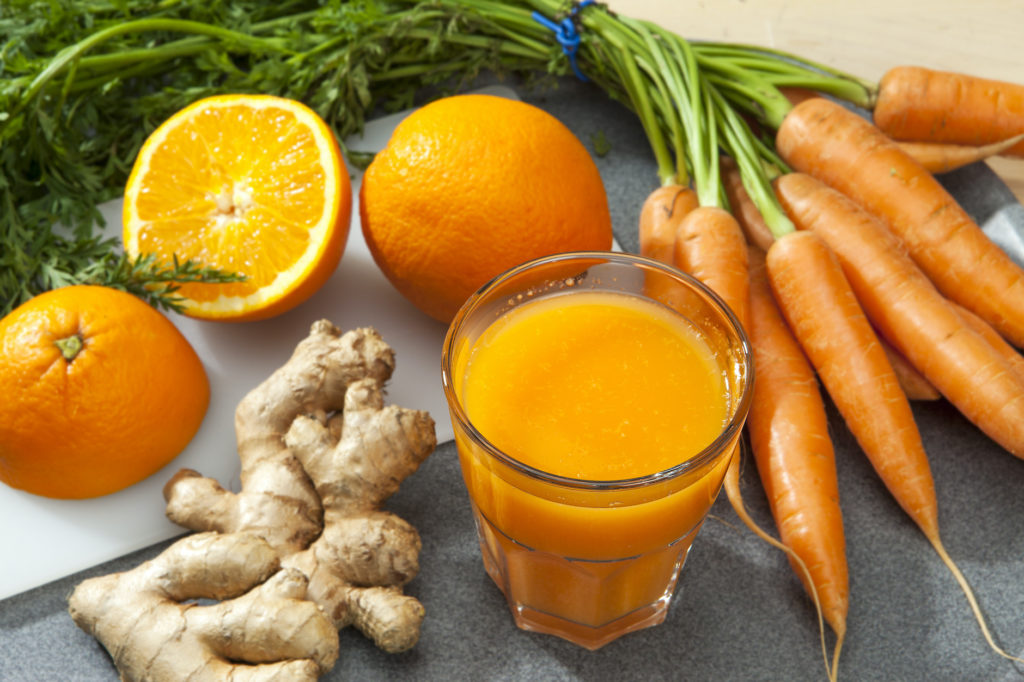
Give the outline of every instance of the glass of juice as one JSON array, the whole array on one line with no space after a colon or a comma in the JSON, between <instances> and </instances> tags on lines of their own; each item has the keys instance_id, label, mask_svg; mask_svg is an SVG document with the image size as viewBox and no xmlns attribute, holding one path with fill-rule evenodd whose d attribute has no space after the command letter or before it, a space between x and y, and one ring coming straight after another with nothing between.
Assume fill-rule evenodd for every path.
<instances>
[{"instance_id":1,"label":"glass of juice","mask_svg":"<svg viewBox=\"0 0 1024 682\"><path fill-rule=\"evenodd\" d=\"M663 622L688 551L720 489L728 463L736 453L752 390L752 355L743 330L726 304L701 283L676 269L644 257L612 252L575 252L530 261L495 278L467 301L449 327L443 350L442 373L463 475L476 523L484 568L504 594L519 628L552 634L594 650L626 633Z\"/></svg>"}]
</instances>

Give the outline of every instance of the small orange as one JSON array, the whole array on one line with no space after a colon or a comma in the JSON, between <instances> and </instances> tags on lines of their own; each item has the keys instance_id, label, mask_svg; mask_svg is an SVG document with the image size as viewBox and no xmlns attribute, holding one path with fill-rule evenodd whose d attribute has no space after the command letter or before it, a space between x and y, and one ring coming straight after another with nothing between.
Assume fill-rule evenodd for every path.
<instances>
[{"instance_id":1,"label":"small orange","mask_svg":"<svg viewBox=\"0 0 1024 682\"><path fill-rule=\"evenodd\" d=\"M186 339L166 317L133 295L106 287L81 285L57 289L36 296L0 319L0 431L0 482L42 496L71 499L95 497L118 491L155 473L185 448L199 428L209 403L209 384L203 365Z\"/></svg>"},{"instance_id":2,"label":"small orange","mask_svg":"<svg viewBox=\"0 0 1024 682\"><path fill-rule=\"evenodd\" d=\"M244 282L223 284L190 284L181 287L186 315L204 319L235 320L263 319L285 312L313 295L335 271L345 247L351 214L352 196L350 181L334 134L317 114L296 100L264 95L224 95L202 99L174 114L151 134L140 150L126 186L123 213L125 251L129 254L154 253L168 263L172 256L247 276Z\"/></svg>"},{"instance_id":3,"label":"small orange","mask_svg":"<svg viewBox=\"0 0 1024 682\"><path fill-rule=\"evenodd\" d=\"M528 103L490 95L472 94L443 98L414 111L398 125L385 148L377 154L364 175L360 192L360 214L364 236L375 261L397 290L425 313L448 323L466 299L494 276L531 258L575 250L606 250L612 247L612 228L605 190L597 167L580 140L554 116Z\"/></svg>"}]
</instances>

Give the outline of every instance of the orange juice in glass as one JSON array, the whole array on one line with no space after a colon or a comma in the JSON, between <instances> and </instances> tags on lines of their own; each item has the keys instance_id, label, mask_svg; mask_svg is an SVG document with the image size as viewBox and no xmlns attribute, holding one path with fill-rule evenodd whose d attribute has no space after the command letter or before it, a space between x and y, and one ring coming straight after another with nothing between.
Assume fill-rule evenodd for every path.
<instances>
[{"instance_id":1,"label":"orange juice in glass","mask_svg":"<svg viewBox=\"0 0 1024 682\"><path fill-rule=\"evenodd\" d=\"M534 260L496 278L467 301L450 326L443 350L442 373L463 475L473 508L485 570L504 593L518 627L556 635L593 650L628 632L662 623L688 550L719 491L727 466L736 450L751 396L752 360L745 334L728 308L702 284L675 269L646 258L618 253L580 252Z\"/></svg>"}]
</instances>

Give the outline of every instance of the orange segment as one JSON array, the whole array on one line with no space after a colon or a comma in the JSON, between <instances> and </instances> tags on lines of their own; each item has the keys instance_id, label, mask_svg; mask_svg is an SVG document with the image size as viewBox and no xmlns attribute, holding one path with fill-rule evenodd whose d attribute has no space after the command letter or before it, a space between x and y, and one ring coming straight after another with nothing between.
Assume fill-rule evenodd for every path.
<instances>
[{"instance_id":1,"label":"orange segment","mask_svg":"<svg viewBox=\"0 0 1024 682\"><path fill-rule=\"evenodd\" d=\"M124 206L124 249L131 255L154 253L167 262L175 254L180 261L191 259L204 265L245 275L247 280L239 283L182 285L179 293L186 298L185 313L198 318L242 320L267 318L296 306L321 287L337 266L346 242L351 210L351 187L334 134L316 113L295 100L263 95L226 95L203 99L173 115L149 137L141 148L126 187Z\"/></svg>"}]
</instances>

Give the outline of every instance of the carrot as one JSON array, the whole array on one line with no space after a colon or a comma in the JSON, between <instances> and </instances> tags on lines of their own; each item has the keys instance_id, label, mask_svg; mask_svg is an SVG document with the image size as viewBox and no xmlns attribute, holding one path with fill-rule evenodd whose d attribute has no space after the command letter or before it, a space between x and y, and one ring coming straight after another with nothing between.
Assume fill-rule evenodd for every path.
<instances>
[{"instance_id":1,"label":"carrot","mask_svg":"<svg viewBox=\"0 0 1024 682\"><path fill-rule=\"evenodd\" d=\"M814 230L836 253L862 306L881 333L957 408L991 438L1013 454L1024 459L1024 387L1008 360L968 325L903 251L898 241L877 220L847 197L807 175L791 174L778 179L775 184L777 195L798 228Z\"/></svg>"},{"instance_id":2,"label":"carrot","mask_svg":"<svg viewBox=\"0 0 1024 682\"><path fill-rule=\"evenodd\" d=\"M830 100L808 99L790 110L776 134L776 147L783 158L796 170L813 175L858 202L877 217L905 243L913 259L944 295L979 315L1016 346L1024 347L1024 271L993 243L937 181L870 122Z\"/></svg>"},{"instance_id":3,"label":"carrot","mask_svg":"<svg viewBox=\"0 0 1024 682\"><path fill-rule=\"evenodd\" d=\"M1024 382L1024 357L1014 348L1010 345L989 325L979 317L961 306L951 303L967 324L989 342L1008 362L1022 382Z\"/></svg>"},{"instance_id":4,"label":"carrot","mask_svg":"<svg viewBox=\"0 0 1024 682\"><path fill-rule=\"evenodd\" d=\"M881 347L834 255L822 239L812 232L796 232L777 240L767 254L767 269L774 294L787 321L854 436L899 504L928 535L937 535L937 509L929 464L909 404Z\"/></svg>"},{"instance_id":5,"label":"carrot","mask_svg":"<svg viewBox=\"0 0 1024 682\"><path fill-rule=\"evenodd\" d=\"M697 67L697 61L687 41L672 40L662 31L660 45L653 35L646 35L647 44L652 47L653 65L671 81L669 92L682 120L694 187L699 203L682 221L676 230L674 264L702 281L719 295L734 313L742 327L747 323L749 292L745 240L735 219L723 206L719 150L724 147L728 151L742 136L739 131L746 126L714 90L708 87ZM738 450L730 462L723 483L727 496L738 517L761 539L786 553L796 565L806 570L803 560L784 544L768 534L751 518L744 505L739 480L740 454ZM812 589L821 634L822 650L826 651L820 600ZM824 663L830 679L834 679L835 672L826 655ZM719 129L718 114L724 114L729 123Z\"/></svg>"},{"instance_id":6,"label":"carrot","mask_svg":"<svg viewBox=\"0 0 1024 682\"><path fill-rule=\"evenodd\" d=\"M747 327L748 299L747 247L743 234L735 218L727 210L712 206L701 206L688 213L677 227L674 252L674 262L675 266L699 279L721 297L734 313L742 326Z\"/></svg>"},{"instance_id":7,"label":"carrot","mask_svg":"<svg viewBox=\"0 0 1024 682\"><path fill-rule=\"evenodd\" d=\"M747 268L747 246L738 224L730 213L721 208L713 206L700 206L687 214L677 227L674 254L674 265L699 280L720 296L736 317L742 327L746 329L749 305L749 288ZM726 474L724 485L728 497L740 518L758 534L763 534L746 512L739 487L739 457L734 457Z\"/></svg>"},{"instance_id":8,"label":"carrot","mask_svg":"<svg viewBox=\"0 0 1024 682\"><path fill-rule=\"evenodd\" d=\"M718 294L734 314L744 329L748 328L750 315L748 261L748 248L739 224L729 212L717 206L701 206L688 213L677 229L674 264L678 268L692 275ZM820 619L824 615L814 579L803 557L785 542L772 537L759 526L746 509L740 484L740 457L738 451L727 469L723 484L728 500L741 521L760 538L786 554L814 600ZM835 611L828 622L835 629L838 638L831 666L826 655L825 666L830 678L834 680L835 668L845 631L845 612L842 620L838 620ZM822 651L827 652L822 625ZM838 605L830 593L833 607Z\"/></svg>"},{"instance_id":9,"label":"carrot","mask_svg":"<svg viewBox=\"0 0 1024 682\"><path fill-rule=\"evenodd\" d=\"M743 185L741 176L735 162L723 159L721 163L724 188L732 211L741 227L748 242L766 252L774 240L774 236ZM901 385L908 398L913 401L928 401L940 399L941 395L910 363L883 338L879 338Z\"/></svg>"},{"instance_id":10,"label":"carrot","mask_svg":"<svg viewBox=\"0 0 1024 682\"><path fill-rule=\"evenodd\" d=\"M638 233L640 254L671 265L673 258L676 227L683 217L698 205L696 193L691 189L681 185L672 184L660 186L649 194L642 205Z\"/></svg>"},{"instance_id":11,"label":"carrot","mask_svg":"<svg viewBox=\"0 0 1024 682\"><path fill-rule=\"evenodd\" d=\"M899 147L929 172L935 174L948 172L1002 153L1024 140L1024 134L990 144L977 146L930 142L897 141Z\"/></svg>"},{"instance_id":12,"label":"carrot","mask_svg":"<svg viewBox=\"0 0 1024 682\"><path fill-rule=\"evenodd\" d=\"M876 125L892 138L900 140L939 142L973 146L987 145L1024 133L1024 85L982 78L969 75L910 66L899 66L889 70L880 81L873 116ZM1024 156L1024 142L1018 142L1003 153L1013 156Z\"/></svg>"},{"instance_id":13,"label":"carrot","mask_svg":"<svg viewBox=\"0 0 1024 682\"><path fill-rule=\"evenodd\" d=\"M806 575L791 559L797 574L809 593L818 599L825 619L837 636L832 665L834 672L845 635L849 603L849 576L833 446L828 430L827 414L814 371L784 320L774 300L765 270L765 256L762 250L752 247L749 256L750 301L749 330L757 375L748 421L750 444L765 492L782 541L802 560L807 569Z\"/></svg>"},{"instance_id":14,"label":"carrot","mask_svg":"<svg viewBox=\"0 0 1024 682\"><path fill-rule=\"evenodd\" d=\"M742 229L747 240L752 244L765 251L769 248L774 238L762 215L752 200L743 184L742 176L736 163L730 159L724 158L720 163L722 183L730 209Z\"/></svg>"},{"instance_id":15,"label":"carrot","mask_svg":"<svg viewBox=\"0 0 1024 682\"><path fill-rule=\"evenodd\" d=\"M798 289L796 284L787 284L782 297L801 304L799 308L786 306L788 320L804 330L796 332L816 367L847 422L891 493L919 526L965 594L988 645L1003 657L1019 661L994 643L969 583L943 547L939 533L937 503L927 458L907 401L888 388L895 382L883 352L879 352L857 300L870 318L952 403L971 418L972 414L985 423L994 418L1010 417L1002 427L1024 434L1024 386L1007 360L980 334L974 331L911 261L884 227L848 198L807 175L789 174L775 181L777 195L798 228L807 230L782 241L795 245L794 236L803 236L822 265L816 268L794 257L783 259L775 249L769 255L769 270L778 265L778 278L807 277L818 271L821 286L843 288L847 304L842 328L821 327L829 322L811 318L827 301L785 292ZM855 347L841 348L840 334L863 345L864 364L857 381L876 383L880 389L877 395L862 391L852 405L832 392L834 387L846 391L854 390L841 353L856 353ZM861 439L860 432L875 431L882 439ZM1000 409L1001 400L1009 401L1008 409Z\"/></svg>"},{"instance_id":16,"label":"carrot","mask_svg":"<svg viewBox=\"0 0 1024 682\"><path fill-rule=\"evenodd\" d=\"M827 464L801 469L796 460L831 456L823 403L819 423L816 415L803 413L808 401L797 398L786 407L802 417L798 431L806 424L819 425L828 445L827 455L812 432L802 432L802 444L816 443L814 448L770 454L779 447L786 447L790 442L758 442L755 456L760 452L777 461L762 466L774 467L774 477L787 477L785 484L766 484L766 491L779 527L782 543L768 535L750 515L745 506L740 485L740 458L737 453L727 470L723 485L728 499L737 515L758 537L786 553L796 573L813 599L820 618L824 617L837 636L831 666L826 653L825 665L830 678L834 679L839 655L845 635L845 620L848 609L848 575L845 560L845 543L838 506L838 492L833 493L828 490ZM738 221L727 211L717 206L701 206L690 212L677 227L674 265L697 278L718 294L734 313L743 328L749 331L752 319L750 277L748 271L748 248ZM826 487L796 491L789 489L800 477L813 475L823 478ZM807 385L778 386L777 392L788 390L800 396L806 395ZM760 421L777 422L771 428L784 428L783 423L768 415ZM759 377L755 382L755 402L760 402L758 387L761 381ZM830 528L829 537L823 537L822 528ZM827 653L822 626L822 651ZM796 547L789 544L787 536L796 540ZM755 373L761 367L755 355ZM834 524L839 523L839 535L835 534ZM816 518L804 518L800 511ZM760 260L763 272L763 251ZM806 366L798 346L797 351ZM813 384L813 373L808 369Z\"/></svg>"},{"instance_id":17,"label":"carrot","mask_svg":"<svg viewBox=\"0 0 1024 682\"><path fill-rule=\"evenodd\" d=\"M937 390L910 362L883 337L879 335L878 339L908 399L912 401L927 401L938 400L942 396Z\"/></svg>"}]
</instances>

